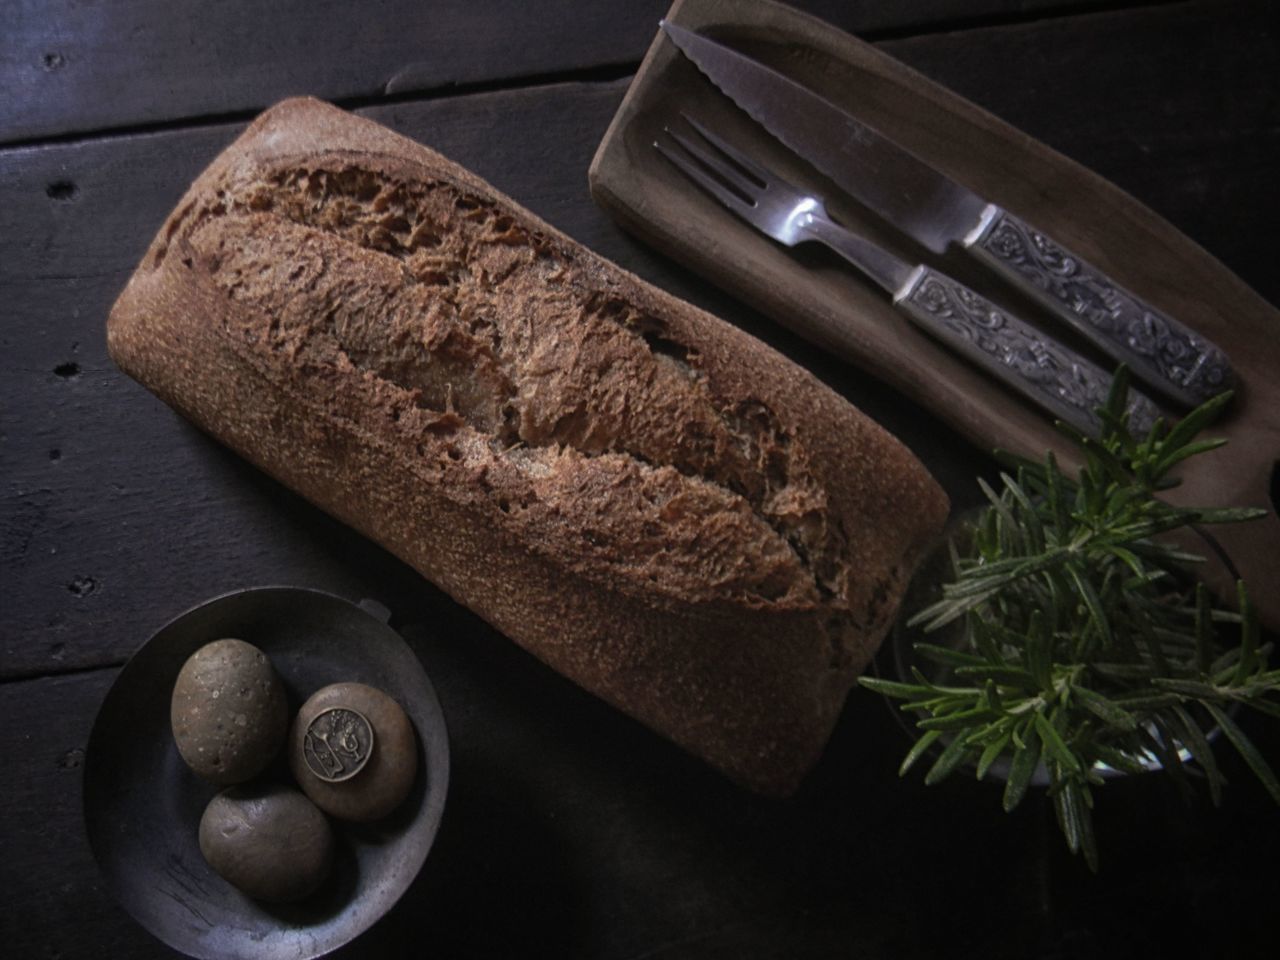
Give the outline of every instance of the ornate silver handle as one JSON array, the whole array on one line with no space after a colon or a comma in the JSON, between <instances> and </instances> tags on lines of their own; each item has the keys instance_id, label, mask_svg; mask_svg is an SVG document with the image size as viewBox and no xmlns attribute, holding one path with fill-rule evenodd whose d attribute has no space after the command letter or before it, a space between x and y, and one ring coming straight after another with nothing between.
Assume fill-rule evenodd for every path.
<instances>
[{"instance_id":1,"label":"ornate silver handle","mask_svg":"<svg viewBox=\"0 0 1280 960\"><path fill-rule=\"evenodd\" d=\"M1105 402L1112 376L1093 363L1021 322L959 282L926 266L919 266L894 297L895 306L932 335L1055 416L1087 434L1096 436L1102 427L1095 410ZM1130 430L1144 434L1161 413L1152 400L1132 389L1128 406Z\"/></svg>"},{"instance_id":2,"label":"ornate silver handle","mask_svg":"<svg viewBox=\"0 0 1280 960\"><path fill-rule=\"evenodd\" d=\"M1227 356L1211 342L1113 282L1105 273L998 206L989 205L978 227L965 241L965 246L982 262L1027 292L1082 333L1105 353L1128 365L1136 377L1171 400L1192 407L1229 388L1235 379Z\"/></svg>"}]
</instances>

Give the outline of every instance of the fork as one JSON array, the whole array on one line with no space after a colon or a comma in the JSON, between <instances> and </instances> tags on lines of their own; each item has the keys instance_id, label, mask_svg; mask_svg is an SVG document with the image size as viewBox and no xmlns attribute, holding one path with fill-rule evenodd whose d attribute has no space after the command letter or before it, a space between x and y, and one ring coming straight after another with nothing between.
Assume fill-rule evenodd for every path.
<instances>
[{"instance_id":1,"label":"fork","mask_svg":"<svg viewBox=\"0 0 1280 960\"><path fill-rule=\"evenodd\" d=\"M1106 400L1112 376L1086 358L1045 335L956 280L924 264L908 264L831 219L821 198L806 192L766 168L685 113L680 116L698 138L664 126L664 132L672 145L657 139L652 145L685 176L758 231L789 248L808 242L819 242L838 254L891 295L893 305L932 336L1059 419L1090 435L1098 435L1102 425L1097 410ZM1129 428L1144 435L1162 413L1148 397L1131 388L1128 407Z\"/></svg>"}]
</instances>

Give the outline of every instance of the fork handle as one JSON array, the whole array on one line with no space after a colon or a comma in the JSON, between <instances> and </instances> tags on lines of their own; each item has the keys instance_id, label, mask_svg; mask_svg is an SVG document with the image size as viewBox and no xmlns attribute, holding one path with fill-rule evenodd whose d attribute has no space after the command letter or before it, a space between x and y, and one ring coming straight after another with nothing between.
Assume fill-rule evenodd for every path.
<instances>
[{"instance_id":1,"label":"fork handle","mask_svg":"<svg viewBox=\"0 0 1280 960\"><path fill-rule=\"evenodd\" d=\"M1224 351L1173 318L1166 315L1110 279L1106 273L998 206L990 203L964 243L967 250L989 268L1024 291L1068 323L1108 355L1125 364L1154 390L1184 406L1195 406L1230 387L1235 377Z\"/></svg>"},{"instance_id":2,"label":"fork handle","mask_svg":"<svg viewBox=\"0 0 1280 960\"><path fill-rule=\"evenodd\" d=\"M918 266L894 297L895 306L927 332L1056 417L1095 437L1100 432L1101 422L1095 410L1105 402L1112 376L1085 358L1035 330L959 282L924 265ZM1161 412L1146 395L1131 389L1128 408L1130 429L1139 434L1146 433Z\"/></svg>"}]
</instances>

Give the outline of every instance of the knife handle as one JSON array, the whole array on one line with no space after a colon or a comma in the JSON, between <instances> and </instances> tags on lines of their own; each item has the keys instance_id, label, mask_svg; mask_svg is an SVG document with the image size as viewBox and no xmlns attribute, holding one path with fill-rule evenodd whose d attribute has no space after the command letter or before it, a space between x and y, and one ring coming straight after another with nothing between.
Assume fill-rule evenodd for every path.
<instances>
[{"instance_id":1,"label":"knife handle","mask_svg":"<svg viewBox=\"0 0 1280 960\"><path fill-rule=\"evenodd\" d=\"M989 268L1018 286L1075 328L1109 356L1128 365L1134 375L1168 399L1191 408L1230 388L1235 378L1226 354L1211 342L1113 282L1104 272L995 204L989 204L978 225L963 242L966 248Z\"/></svg>"},{"instance_id":2,"label":"knife handle","mask_svg":"<svg viewBox=\"0 0 1280 960\"><path fill-rule=\"evenodd\" d=\"M894 305L933 336L1061 420L1094 437L1102 428L1096 409L1105 403L1112 376L1090 361L1025 324L959 282L921 264L894 297ZM1144 435L1162 412L1144 395L1131 388L1128 409L1130 430Z\"/></svg>"}]
</instances>

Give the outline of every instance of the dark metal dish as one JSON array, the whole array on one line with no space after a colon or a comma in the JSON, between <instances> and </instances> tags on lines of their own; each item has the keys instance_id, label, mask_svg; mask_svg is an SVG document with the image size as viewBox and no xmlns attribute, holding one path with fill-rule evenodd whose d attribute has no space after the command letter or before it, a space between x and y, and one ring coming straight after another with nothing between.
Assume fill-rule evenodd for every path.
<instances>
[{"instance_id":1,"label":"dark metal dish","mask_svg":"<svg viewBox=\"0 0 1280 960\"><path fill-rule=\"evenodd\" d=\"M110 889L128 912L161 941L193 957L306 960L332 951L362 933L397 902L421 869L439 827L448 783L449 758L446 728L438 699L416 656L386 621L386 613L374 604L358 605L326 593L301 588L265 587L240 591L208 601L163 626L127 663L101 706L91 734L85 760L84 811L89 842ZM299 904L269 905L251 900L215 874L200 855L197 832L202 812L218 788L197 778L181 760L170 730L169 702L173 683L185 659L205 642L233 636L260 646L282 678L293 711L314 691L334 681L354 680L380 688L400 703L415 725L420 753L418 777L406 801L388 817L371 825L333 822L339 849L330 878L318 892ZM287 766L279 761L263 776L288 781Z\"/></svg>"}]
</instances>

